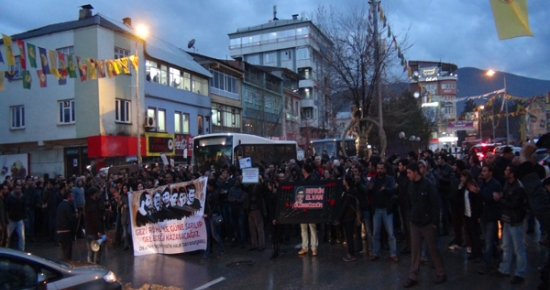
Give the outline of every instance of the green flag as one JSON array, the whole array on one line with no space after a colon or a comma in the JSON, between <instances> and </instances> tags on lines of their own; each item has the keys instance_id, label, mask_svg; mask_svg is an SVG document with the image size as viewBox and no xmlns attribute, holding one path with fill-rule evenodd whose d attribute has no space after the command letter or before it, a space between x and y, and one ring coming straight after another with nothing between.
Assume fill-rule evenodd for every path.
<instances>
[{"instance_id":1,"label":"green flag","mask_svg":"<svg viewBox=\"0 0 550 290\"><path fill-rule=\"evenodd\" d=\"M77 77L76 72L76 67L74 62L73 55L72 54L68 54L67 57L67 62L69 78L75 78Z\"/></svg>"},{"instance_id":2,"label":"green flag","mask_svg":"<svg viewBox=\"0 0 550 290\"><path fill-rule=\"evenodd\" d=\"M31 67L33 68L37 68L36 59L36 50L35 45L32 44L27 42L26 44L27 46L27 55L30 62Z\"/></svg>"},{"instance_id":3,"label":"green flag","mask_svg":"<svg viewBox=\"0 0 550 290\"><path fill-rule=\"evenodd\" d=\"M29 89L31 88L31 84L32 80L30 73L28 70L24 70L23 72L22 70L23 87L25 89Z\"/></svg>"}]
</instances>

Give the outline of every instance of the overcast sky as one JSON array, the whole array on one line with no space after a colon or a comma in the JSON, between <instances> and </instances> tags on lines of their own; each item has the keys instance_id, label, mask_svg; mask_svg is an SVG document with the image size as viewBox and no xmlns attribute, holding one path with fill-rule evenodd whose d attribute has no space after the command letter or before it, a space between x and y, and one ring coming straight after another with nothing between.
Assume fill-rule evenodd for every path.
<instances>
[{"instance_id":1,"label":"overcast sky","mask_svg":"<svg viewBox=\"0 0 550 290\"><path fill-rule=\"evenodd\" d=\"M550 80L550 33L548 0L528 0L530 26L535 37L523 37L502 41L498 40L489 0L385 0L381 4L394 34L400 39L407 34L410 47L404 54L407 60L430 60L454 63L461 67L476 67L482 69L492 69L534 78ZM338 7L348 7L368 0L281 0L275 1L247 0L84 0L80 3L73 0L0 1L0 33L11 35L51 24L74 20L78 18L79 5L90 4L94 6L93 14L99 13L113 21L120 21L125 17L131 17L134 26L140 23L147 25L150 34L186 49L189 39L196 39L197 53L224 59L229 56L227 33L235 32L239 28L263 24L273 17L272 8L276 3L279 19L288 19L294 14L305 12L307 17L313 15L318 6L333 3Z\"/></svg>"}]
</instances>

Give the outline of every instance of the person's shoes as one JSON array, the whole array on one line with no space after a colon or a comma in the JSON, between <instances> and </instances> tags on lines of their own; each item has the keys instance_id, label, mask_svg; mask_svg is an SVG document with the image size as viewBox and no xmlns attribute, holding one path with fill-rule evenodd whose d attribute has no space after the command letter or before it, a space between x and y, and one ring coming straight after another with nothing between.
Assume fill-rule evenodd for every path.
<instances>
[{"instance_id":1,"label":"person's shoes","mask_svg":"<svg viewBox=\"0 0 550 290\"><path fill-rule=\"evenodd\" d=\"M510 283L513 284L518 284L524 282L525 279L523 277L515 276L511 279Z\"/></svg>"},{"instance_id":2,"label":"person's shoes","mask_svg":"<svg viewBox=\"0 0 550 290\"><path fill-rule=\"evenodd\" d=\"M362 254L366 252L363 250L358 251L356 253L358 254Z\"/></svg>"},{"instance_id":3,"label":"person's shoes","mask_svg":"<svg viewBox=\"0 0 550 290\"><path fill-rule=\"evenodd\" d=\"M355 257L348 254L348 256L347 254L344 258L343 256L343 261L347 262L351 262L356 261L356 258Z\"/></svg>"},{"instance_id":4,"label":"person's shoes","mask_svg":"<svg viewBox=\"0 0 550 290\"><path fill-rule=\"evenodd\" d=\"M410 279L409 279L403 284L404 288L410 288L415 286L418 285L418 281Z\"/></svg>"},{"instance_id":5,"label":"person's shoes","mask_svg":"<svg viewBox=\"0 0 550 290\"><path fill-rule=\"evenodd\" d=\"M298 255L302 255L308 253L308 250L303 248L298 252Z\"/></svg>"},{"instance_id":6,"label":"person's shoes","mask_svg":"<svg viewBox=\"0 0 550 290\"><path fill-rule=\"evenodd\" d=\"M312 256L317 256L318 254L317 250L312 250Z\"/></svg>"},{"instance_id":7,"label":"person's shoes","mask_svg":"<svg viewBox=\"0 0 550 290\"><path fill-rule=\"evenodd\" d=\"M467 247L466 250L467 253L470 254L472 253L472 248L471 247Z\"/></svg>"},{"instance_id":8,"label":"person's shoes","mask_svg":"<svg viewBox=\"0 0 550 290\"><path fill-rule=\"evenodd\" d=\"M449 250L453 251L456 250L460 250L462 247L456 244L453 244L448 247L449 249Z\"/></svg>"},{"instance_id":9,"label":"person's shoes","mask_svg":"<svg viewBox=\"0 0 550 290\"><path fill-rule=\"evenodd\" d=\"M375 261L379 259L379 257L375 255L372 255L369 257L370 261Z\"/></svg>"},{"instance_id":10,"label":"person's shoes","mask_svg":"<svg viewBox=\"0 0 550 290\"><path fill-rule=\"evenodd\" d=\"M392 256L391 259L392 261L396 263L400 261L399 260L396 256Z\"/></svg>"},{"instance_id":11,"label":"person's shoes","mask_svg":"<svg viewBox=\"0 0 550 290\"><path fill-rule=\"evenodd\" d=\"M511 276L508 274L503 273L498 270L497 270L493 272L492 275L492 276L502 278Z\"/></svg>"},{"instance_id":12,"label":"person's shoes","mask_svg":"<svg viewBox=\"0 0 550 290\"><path fill-rule=\"evenodd\" d=\"M483 267L478 270L478 274L483 275L490 273L491 270L490 267L484 266L486 267Z\"/></svg>"},{"instance_id":13,"label":"person's shoes","mask_svg":"<svg viewBox=\"0 0 550 290\"><path fill-rule=\"evenodd\" d=\"M259 249L256 247L252 247L248 249L250 250L248 251L255 251Z\"/></svg>"},{"instance_id":14,"label":"person's shoes","mask_svg":"<svg viewBox=\"0 0 550 290\"><path fill-rule=\"evenodd\" d=\"M433 283L436 284L440 284L444 283L447 279L446 275L439 275L434 279Z\"/></svg>"},{"instance_id":15,"label":"person's shoes","mask_svg":"<svg viewBox=\"0 0 550 290\"><path fill-rule=\"evenodd\" d=\"M408 255L406 254L411 254L411 252L409 248L407 247L403 249L402 249L400 253L403 254Z\"/></svg>"}]
</instances>

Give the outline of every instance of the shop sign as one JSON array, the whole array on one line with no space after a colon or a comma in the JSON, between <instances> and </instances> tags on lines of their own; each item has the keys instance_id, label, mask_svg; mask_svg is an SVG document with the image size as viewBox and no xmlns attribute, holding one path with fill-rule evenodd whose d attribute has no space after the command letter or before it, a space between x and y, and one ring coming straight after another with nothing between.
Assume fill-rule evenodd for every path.
<instances>
[{"instance_id":1,"label":"shop sign","mask_svg":"<svg viewBox=\"0 0 550 290\"><path fill-rule=\"evenodd\" d=\"M174 134L154 133L146 133L147 152L147 156L160 156L161 153L164 153L168 155L173 155L175 147L174 140Z\"/></svg>"}]
</instances>

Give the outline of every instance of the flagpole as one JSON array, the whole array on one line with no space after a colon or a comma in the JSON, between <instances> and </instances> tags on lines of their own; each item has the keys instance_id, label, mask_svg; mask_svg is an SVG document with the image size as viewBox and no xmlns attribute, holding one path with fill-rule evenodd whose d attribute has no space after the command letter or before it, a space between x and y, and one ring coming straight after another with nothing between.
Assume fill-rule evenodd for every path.
<instances>
[{"instance_id":1,"label":"flagpole","mask_svg":"<svg viewBox=\"0 0 550 290\"><path fill-rule=\"evenodd\" d=\"M503 101L505 106L506 120L507 139L507 143L508 145L510 141L509 136L509 122L508 107L506 101L506 94L507 89L506 84L506 76L503 72L504 86L504 96Z\"/></svg>"}]
</instances>

